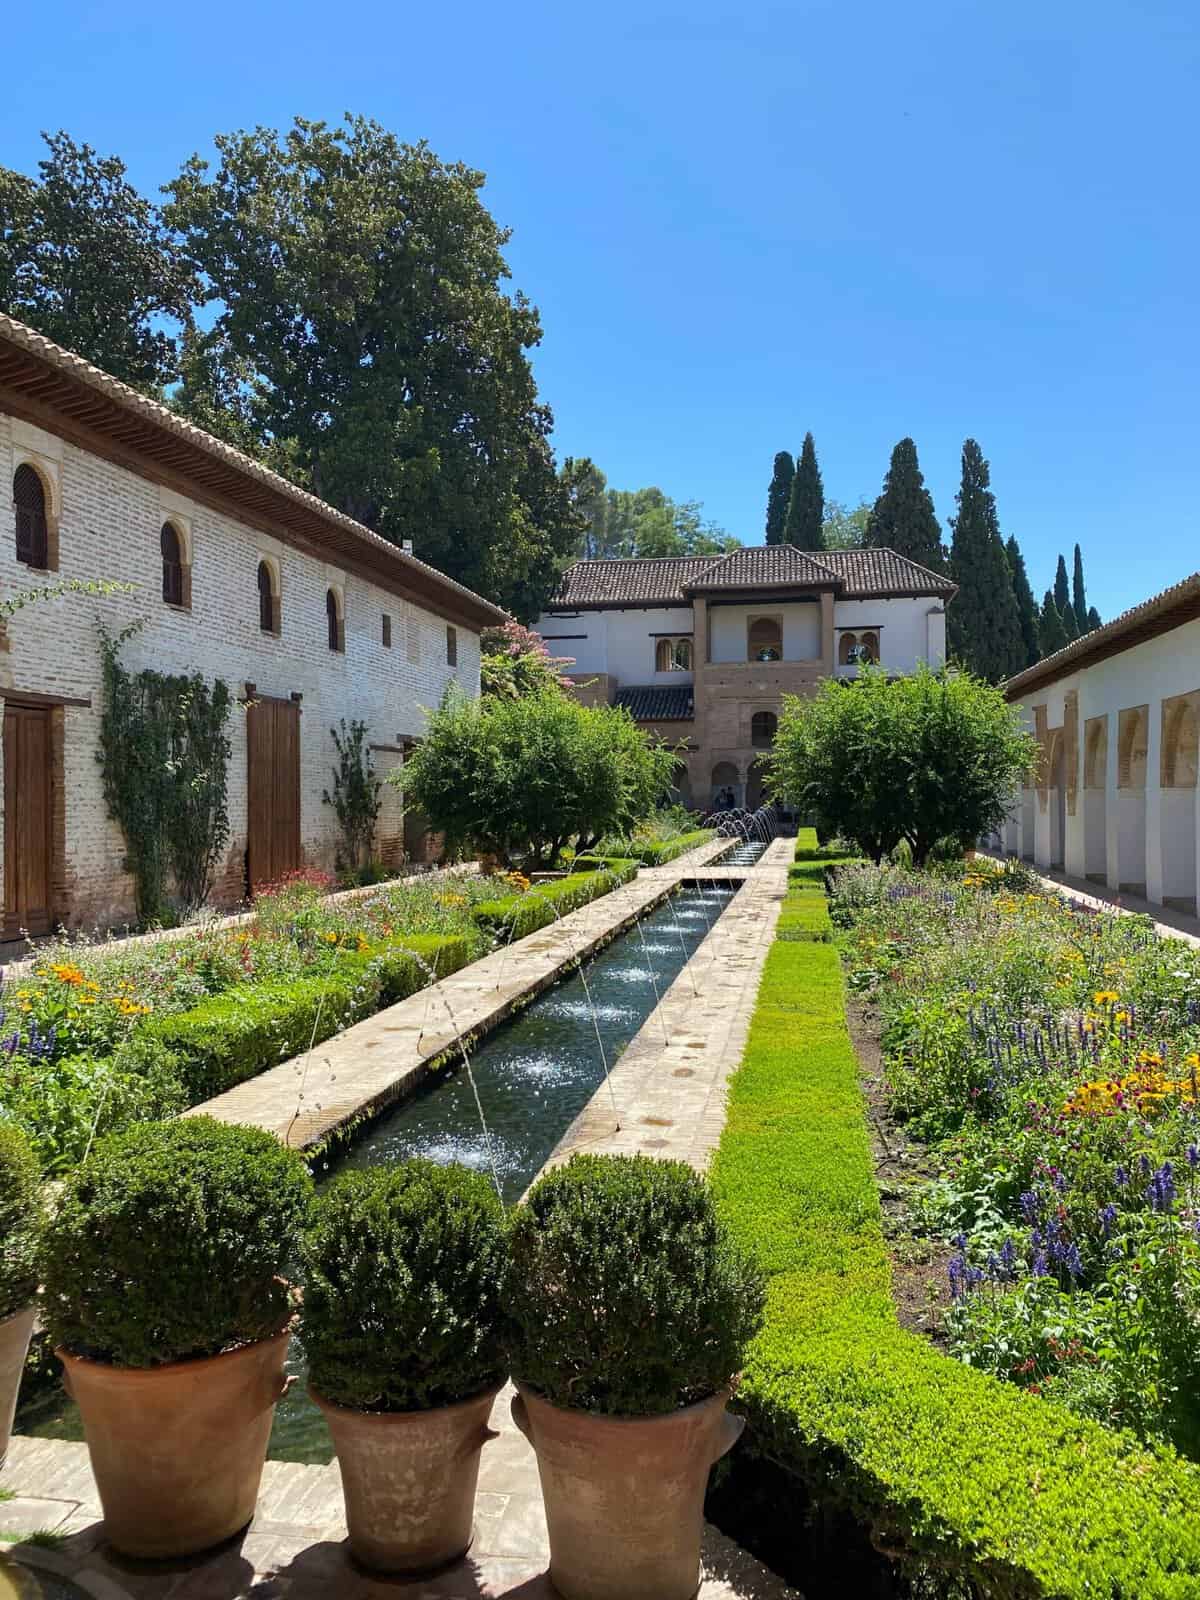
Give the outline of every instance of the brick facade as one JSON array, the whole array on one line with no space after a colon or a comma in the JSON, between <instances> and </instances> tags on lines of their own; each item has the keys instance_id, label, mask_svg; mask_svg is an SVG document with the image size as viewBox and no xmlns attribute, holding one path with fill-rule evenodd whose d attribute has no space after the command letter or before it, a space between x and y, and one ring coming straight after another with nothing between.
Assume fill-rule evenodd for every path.
<instances>
[{"instance_id":1,"label":"brick facade","mask_svg":"<svg viewBox=\"0 0 1200 1600\"><path fill-rule=\"evenodd\" d=\"M69 579L106 579L136 585L132 593L101 597L74 595L31 605L10 618L0 635L0 692L56 698L51 724L54 747L54 913L67 927L118 926L132 914L133 898L120 829L106 816L96 755L102 707L99 620L114 634L139 621L143 625L122 648L127 665L225 679L235 697L229 782L231 837L215 897L223 905L241 900L245 891L247 753L241 701L248 682L262 695L301 698L301 839L305 862L332 869L338 836L333 811L321 802L335 756L330 730L341 718L365 721L379 777L399 762L402 743L420 735L425 709L435 706L451 680L475 695L479 682L479 632L456 621L457 666L448 665L447 618L340 565L79 446L43 427L0 411L0 584L4 595ZM36 467L48 491L58 570L40 573L16 560L12 476L23 461ZM162 600L161 527L169 519L181 535L188 574L184 608ZM404 823L395 789L384 787L376 853L394 864L405 854ZM262 559L273 565L278 587L278 634L260 630L257 572ZM342 607L344 652L329 649L325 595L333 588ZM383 644L383 616L390 617L391 648Z\"/></svg>"}]
</instances>

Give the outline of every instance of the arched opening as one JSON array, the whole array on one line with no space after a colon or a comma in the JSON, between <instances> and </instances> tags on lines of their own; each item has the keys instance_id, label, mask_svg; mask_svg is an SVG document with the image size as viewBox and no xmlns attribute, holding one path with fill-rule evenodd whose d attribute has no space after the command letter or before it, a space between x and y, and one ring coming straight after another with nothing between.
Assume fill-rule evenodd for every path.
<instances>
[{"instance_id":1,"label":"arched opening","mask_svg":"<svg viewBox=\"0 0 1200 1600\"><path fill-rule=\"evenodd\" d=\"M1119 892L1146 897L1146 776L1148 741L1148 705L1121 710L1118 720L1118 886Z\"/></svg>"},{"instance_id":2,"label":"arched opening","mask_svg":"<svg viewBox=\"0 0 1200 1600\"><path fill-rule=\"evenodd\" d=\"M840 665L847 666L856 665L858 660L858 642L857 635L852 632L844 632L840 635L838 647L838 661Z\"/></svg>"},{"instance_id":3,"label":"arched opening","mask_svg":"<svg viewBox=\"0 0 1200 1600\"><path fill-rule=\"evenodd\" d=\"M160 548L162 568L162 595L164 603L181 607L185 605L184 561L182 541L179 532L170 521L163 523L160 532Z\"/></svg>"},{"instance_id":4,"label":"arched opening","mask_svg":"<svg viewBox=\"0 0 1200 1600\"><path fill-rule=\"evenodd\" d=\"M1085 728L1084 792L1085 874L1091 881L1103 884L1107 882L1107 784L1108 750L1107 717L1088 719Z\"/></svg>"},{"instance_id":5,"label":"arched opening","mask_svg":"<svg viewBox=\"0 0 1200 1600\"><path fill-rule=\"evenodd\" d=\"M260 630L267 633L278 634L280 630L280 612L279 599L272 569L266 561L260 561L257 571L257 583L259 603L259 622Z\"/></svg>"},{"instance_id":6,"label":"arched opening","mask_svg":"<svg viewBox=\"0 0 1200 1600\"><path fill-rule=\"evenodd\" d=\"M748 627L748 660L755 662L777 662L782 660L782 640L781 619L774 617L759 617L750 619Z\"/></svg>"},{"instance_id":7,"label":"arched opening","mask_svg":"<svg viewBox=\"0 0 1200 1600\"><path fill-rule=\"evenodd\" d=\"M326 594L327 637L328 647L331 651L339 653L344 652L344 622L337 592L330 587Z\"/></svg>"},{"instance_id":8,"label":"arched opening","mask_svg":"<svg viewBox=\"0 0 1200 1600\"><path fill-rule=\"evenodd\" d=\"M675 802L690 809L692 804L692 800L690 770L687 761L683 759L676 761L673 771L672 783L674 792L672 797Z\"/></svg>"},{"instance_id":9,"label":"arched opening","mask_svg":"<svg viewBox=\"0 0 1200 1600\"><path fill-rule=\"evenodd\" d=\"M1048 812L1049 832L1049 865L1053 868L1062 868L1065 858L1065 830L1066 808L1065 779L1065 747L1063 730L1059 729L1052 734L1047 764Z\"/></svg>"},{"instance_id":10,"label":"arched opening","mask_svg":"<svg viewBox=\"0 0 1200 1600\"><path fill-rule=\"evenodd\" d=\"M771 749L777 732L778 720L775 713L763 710L754 713L751 720L751 746L756 749Z\"/></svg>"},{"instance_id":11,"label":"arched opening","mask_svg":"<svg viewBox=\"0 0 1200 1600\"><path fill-rule=\"evenodd\" d=\"M867 664L876 664L879 660L879 641L878 634L873 631L866 631L859 636L858 649L858 661L860 665Z\"/></svg>"},{"instance_id":12,"label":"arched opening","mask_svg":"<svg viewBox=\"0 0 1200 1600\"><path fill-rule=\"evenodd\" d=\"M1197 906L1197 771L1200 752L1200 719L1197 714L1200 697L1200 691L1164 700L1162 707L1161 814L1162 902L1174 909L1194 914Z\"/></svg>"},{"instance_id":13,"label":"arched opening","mask_svg":"<svg viewBox=\"0 0 1200 1600\"><path fill-rule=\"evenodd\" d=\"M727 761L720 761L713 766L711 778L711 804L713 809L718 810L732 809L742 804L742 792L738 769L734 763Z\"/></svg>"},{"instance_id":14,"label":"arched opening","mask_svg":"<svg viewBox=\"0 0 1200 1600\"><path fill-rule=\"evenodd\" d=\"M50 540L45 487L38 471L26 462L16 468L13 479L13 501L15 517L16 557L18 561L31 567L44 570L50 567Z\"/></svg>"},{"instance_id":15,"label":"arched opening","mask_svg":"<svg viewBox=\"0 0 1200 1600\"><path fill-rule=\"evenodd\" d=\"M655 656L655 671L660 672L667 672L673 670L673 642L668 639L661 639L657 642Z\"/></svg>"}]
</instances>

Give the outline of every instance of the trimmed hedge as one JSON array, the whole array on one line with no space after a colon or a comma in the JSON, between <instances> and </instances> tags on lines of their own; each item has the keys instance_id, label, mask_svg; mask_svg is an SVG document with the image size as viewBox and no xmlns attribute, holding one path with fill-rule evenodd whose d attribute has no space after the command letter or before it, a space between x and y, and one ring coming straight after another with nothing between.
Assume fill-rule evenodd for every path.
<instances>
[{"instance_id":1,"label":"trimmed hedge","mask_svg":"<svg viewBox=\"0 0 1200 1600\"><path fill-rule=\"evenodd\" d=\"M827 944L778 939L768 957L742 1064L731 1082L727 1121L712 1173L721 1215L769 1276L767 1322L751 1350L737 1404L750 1415L756 1447L802 1481L814 1499L853 1513L875 1542L915 1571L927 1566L999 1600L1177 1600L1200 1595L1200 1471L1167 1449L1155 1449L960 1364L898 1324L856 1059L846 1024L843 981L837 951Z\"/></svg>"},{"instance_id":2,"label":"trimmed hedge","mask_svg":"<svg viewBox=\"0 0 1200 1600\"><path fill-rule=\"evenodd\" d=\"M187 1011L147 1021L138 1033L163 1045L177 1059L189 1106L201 1103L328 1038L353 1023L424 988L430 979L417 955L440 977L460 969L469 960L469 943L463 936L416 935L361 955L344 955L330 975L284 982L240 985L207 999Z\"/></svg>"},{"instance_id":3,"label":"trimmed hedge","mask_svg":"<svg viewBox=\"0 0 1200 1600\"><path fill-rule=\"evenodd\" d=\"M665 865L676 858L709 842L716 838L716 829L699 829L682 834L671 839L640 844L635 840L632 844L632 854L644 865L653 867Z\"/></svg>"},{"instance_id":4,"label":"trimmed hedge","mask_svg":"<svg viewBox=\"0 0 1200 1600\"><path fill-rule=\"evenodd\" d=\"M503 942L516 941L633 879L637 874L639 862L628 859L615 859L611 866L593 872L573 873L557 881L537 885L529 891L475 904L473 917Z\"/></svg>"},{"instance_id":5,"label":"trimmed hedge","mask_svg":"<svg viewBox=\"0 0 1200 1600\"><path fill-rule=\"evenodd\" d=\"M12 1123L0 1122L0 1322L34 1302L38 1284L36 1257L39 1232L44 1217L39 1166L33 1150L24 1132Z\"/></svg>"}]
</instances>

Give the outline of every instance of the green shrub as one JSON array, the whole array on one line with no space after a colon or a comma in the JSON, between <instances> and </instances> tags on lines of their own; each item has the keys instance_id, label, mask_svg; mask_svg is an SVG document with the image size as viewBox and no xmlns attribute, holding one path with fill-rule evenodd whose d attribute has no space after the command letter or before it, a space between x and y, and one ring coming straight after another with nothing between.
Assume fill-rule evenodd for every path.
<instances>
[{"instance_id":1,"label":"green shrub","mask_svg":"<svg viewBox=\"0 0 1200 1600\"><path fill-rule=\"evenodd\" d=\"M779 940L769 954L742 1064L731 1082L727 1122L712 1172L718 1212L740 1245L754 1253L768 1278L766 1323L749 1352L737 1401L752 1423L754 1447L792 1473L818 1502L850 1510L909 1571L936 1569L943 1583L1006 1600L1177 1600L1200 1594L1200 1472L1166 1449L1155 1450L954 1361L898 1325L857 1064L846 1026L843 981L836 951L827 944Z\"/></svg>"},{"instance_id":2,"label":"green shrub","mask_svg":"<svg viewBox=\"0 0 1200 1600\"><path fill-rule=\"evenodd\" d=\"M713 840L717 836L714 829L698 829L668 839L640 842L635 838L632 842L632 854L646 866L662 866L680 856Z\"/></svg>"},{"instance_id":3,"label":"green shrub","mask_svg":"<svg viewBox=\"0 0 1200 1600\"><path fill-rule=\"evenodd\" d=\"M610 867L594 872L574 873L554 882L539 884L523 893L478 903L474 908L474 917L499 940L514 941L530 934L633 879L640 864L632 860L617 860Z\"/></svg>"},{"instance_id":4,"label":"green shrub","mask_svg":"<svg viewBox=\"0 0 1200 1600\"><path fill-rule=\"evenodd\" d=\"M31 1145L23 1132L12 1123L0 1121L0 1321L27 1306L34 1300L37 1287L36 1248L42 1213L39 1167Z\"/></svg>"},{"instance_id":5,"label":"green shrub","mask_svg":"<svg viewBox=\"0 0 1200 1600\"><path fill-rule=\"evenodd\" d=\"M806 939L828 941L833 935L826 897L820 889L798 884L790 888L781 908L776 933L780 939Z\"/></svg>"},{"instance_id":6,"label":"green shrub","mask_svg":"<svg viewBox=\"0 0 1200 1600\"><path fill-rule=\"evenodd\" d=\"M510 1234L510 1260L504 1289L512 1372L557 1405L623 1415L662 1414L711 1396L731 1381L741 1367L745 1346L762 1321L763 1281L759 1269L730 1241L717 1218L707 1184L686 1164L642 1157L578 1155L538 1181L516 1214Z\"/></svg>"},{"instance_id":7,"label":"green shrub","mask_svg":"<svg viewBox=\"0 0 1200 1600\"><path fill-rule=\"evenodd\" d=\"M505 1372L500 1342L500 1285L505 1253L505 1213L488 1176L467 1169L414 1158L390 1167L343 1173L320 1195L302 1251L304 1292L303 1335L313 1387L327 1400L363 1411L411 1411L457 1403L501 1382Z\"/></svg>"},{"instance_id":8,"label":"green shrub","mask_svg":"<svg viewBox=\"0 0 1200 1600\"><path fill-rule=\"evenodd\" d=\"M53 1339L75 1353L123 1366L144 1367L215 1353L277 1332L288 1318L288 1295L283 1276L293 1258L310 1205L312 1186L302 1158L265 1132L197 1117L140 1126L98 1142L88 1161L69 1176L45 1234L42 1256L46 1317Z\"/></svg>"},{"instance_id":9,"label":"green shrub","mask_svg":"<svg viewBox=\"0 0 1200 1600\"><path fill-rule=\"evenodd\" d=\"M378 1004L382 1007L393 1005L467 965L472 958L471 942L464 934L450 935L412 935L396 939L368 954L345 958L348 970L358 968L369 973L379 986Z\"/></svg>"}]
</instances>

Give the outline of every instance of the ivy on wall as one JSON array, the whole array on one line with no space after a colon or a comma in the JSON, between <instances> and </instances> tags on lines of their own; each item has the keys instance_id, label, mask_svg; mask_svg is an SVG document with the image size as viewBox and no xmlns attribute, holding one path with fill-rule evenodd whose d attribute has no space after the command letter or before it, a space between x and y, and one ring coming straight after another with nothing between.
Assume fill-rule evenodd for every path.
<instances>
[{"instance_id":1,"label":"ivy on wall","mask_svg":"<svg viewBox=\"0 0 1200 1600\"><path fill-rule=\"evenodd\" d=\"M374 767L365 740L367 730L365 722L351 721L349 725L342 718L339 729L330 728L338 759L337 764L332 770L333 792L323 792L323 802L333 807L340 827L345 855L344 867L353 875L368 864L376 822L381 808L380 796L381 784L375 777Z\"/></svg>"},{"instance_id":2,"label":"ivy on wall","mask_svg":"<svg viewBox=\"0 0 1200 1600\"><path fill-rule=\"evenodd\" d=\"M230 833L227 800L230 742L227 731L231 701L229 687L219 679L210 684L199 675L165 675L146 668L134 675L120 661L120 648L142 625L138 623L113 636L100 624L104 697L98 754L108 812L122 829L127 849L126 865L134 877L138 921L144 925L169 919L168 879L173 877L179 910L186 914L203 906L211 890L213 874Z\"/></svg>"}]
</instances>

